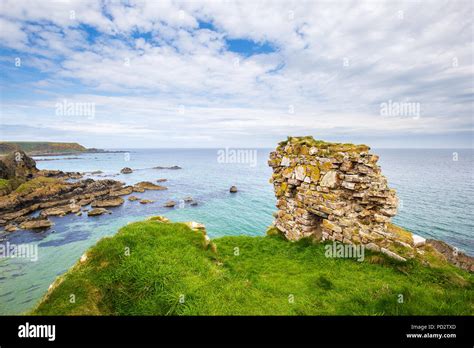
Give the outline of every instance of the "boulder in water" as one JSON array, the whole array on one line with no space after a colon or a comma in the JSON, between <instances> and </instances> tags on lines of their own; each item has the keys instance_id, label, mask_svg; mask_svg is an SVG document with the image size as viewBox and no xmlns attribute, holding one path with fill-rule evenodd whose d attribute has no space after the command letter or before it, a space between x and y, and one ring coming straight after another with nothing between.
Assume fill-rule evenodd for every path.
<instances>
[{"instance_id":1,"label":"boulder in water","mask_svg":"<svg viewBox=\"0 0 474 348\"><path fill-rule=\"evenodd\" d=\"M104 208L94 208L88 212L88 216L96 216L101 215L106 213L110 214L111 212Z\"/></svg>"},{"instance_id":2,"label":"boulder in water","mask_svg":"<svg viewBox=\"0 0 474 348\"><path fill-rule=\"evenodd\" d=\"M20 228L23 229L45 229L51 227L53 224L50 220L46 219L35 219L33 220L25 221L20 224Z\"/></svg>"},{"instance_id":3,"label":"boulder in water","mask_svg":"<svg viewBox=\"0 0 474 348\"><path fill-rule=\"evenodd\" d=\"M124 167L120 172L120 173L125 174L129 174L133 172L133 170L132 169L128 167Z\"/></svg>"},{"instance_id":4,"label":"boulder in water","mask_svg":"<svg viewBox=\"0 0 474 348\"><path fill-rule=\"evenodd\" d=\"M110 198L101 200L97 200L93 202L92 202L91 206L94 207L102 208L103 207L115 207L123 204L124 202L124 200L120 197L112 197L114 198Z\"/></svg>"}]
</instances>

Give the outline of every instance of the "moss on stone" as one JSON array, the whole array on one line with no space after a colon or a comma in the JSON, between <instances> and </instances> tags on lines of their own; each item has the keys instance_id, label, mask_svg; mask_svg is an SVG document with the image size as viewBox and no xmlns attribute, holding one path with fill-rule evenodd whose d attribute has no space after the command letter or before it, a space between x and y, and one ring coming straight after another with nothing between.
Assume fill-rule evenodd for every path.
<instances>
[{"instance_id":1,"label":"moss on stone","mask_svg":"<svg viewBox=\"0 0 474 348\"><path fill-rule=\"evenodd\" d=\"M276 226L272 225L271 226L270 225L266 231L266 235L269 236L284 236L283 232L279 230Z\"/></svg>"},{"instance_id":2,"label":"moss on stone","mask_svg":"<svg viewBox=\"0 0 474 348\"><path fill-rule=\"evenodd\" d=\"M280 186L276 192L276 196L279 197L285 194L286 191L288 187L288 184L285 182L283 182Z\"/></svg>"},{"instance_id":3,"label":"moss on stone","mask_svg":"<svg viewBox=\"0 0 474 348\"><path fill-rule=\"evenodd\" d=\"M355 152L357 153L369 151L370 147L366 145L362 144L358 145L346 143L336 143L328 142L321 140L317 140L310 136L301 136L297 137L288 137L286 141L279 142L279 148L285 147L287 145L294 145L287 150L292 152L290 153L301 154L307 154L302 152L306 152L306 148L309 154L309 148L314 147L322 150L326 150L326 155L335 153L340 152Z\"/></svg>"},{"instance_id":4,"label":"moss on stone","mask_svg":"<svg viewBox=\"0 0 474 348\"><path fill-rule=\"evenodd\" d=\"M319 181L320 175L320 171L318 167L316 166L309 166L309 175L311 179L312 182L316 183Z\"/></svg>"},{"instance_id":5,"label":"moss on stone","mask_svg":"<svg viewBox=\"0 0 474 348\"><path fill-rule=\"evenodd\" d=\"M409 244L413 244L413 237L412 233L402 228L391 223L388 223L387 227L387 231L397 236L399 240Z\"/></svg>"},{"instance_id":6,"label":"moss on stone","mask_svg":"<svg viewBox=\"0 0 474 348\"><path fill-rule=\"evenodd\" d=\"M330 171L328 170L332 169L332 164L329 162L325 162L321 165L321 169L325 171Z\"/></svg>"},{"instance_id":7,"label":"moss on stone","mask_svg":"<svg viewBox=\"0 0 474 348\"><path fill-rule=\"evenodd\" d=\"M321 193L322 197L326 200L333 201L337 200L337 196L335 194L329 193Z\"/></svg>"},{"instance_id":8,"label":"moss on stone","mask_svg":"<svg viewBox=\"0 0 474 348\"><path fill-rule=\"evenodd\" d=\"M61 180L54 178L42 177L38 177L21 184L15 191L16 193L27 194L40 189L43 190L58 188L58 189L63 186L68 185Z\"/></svg>"}]
</instances>

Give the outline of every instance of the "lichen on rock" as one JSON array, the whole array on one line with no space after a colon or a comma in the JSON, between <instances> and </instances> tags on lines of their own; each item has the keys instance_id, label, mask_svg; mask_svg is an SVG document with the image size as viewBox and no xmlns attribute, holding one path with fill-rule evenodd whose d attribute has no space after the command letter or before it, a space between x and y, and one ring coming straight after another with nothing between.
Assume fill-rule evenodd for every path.
<instances>
[{"instance_id":1,"label":"lichen on rock","mask_svg":"<svg viewBox=\"0 0 474 348\"><path fill-rule=\"evenodd\" d=\"M290 240L298 240L304 237L311 237L321 241L330 240L353 244L362 244L376 246L380 250L388 250L387 254L401 260L411 255L413 246L403 241L399 244L400 237L388 228L391 217L396 214L398 201L394 190L389 188L380 168L377 164L379 157L369 152L370 148L366 145L360 145L333 143L317 140L311 137L289 137L286 141L279 143L277 149L271 153L268 163L273 169L271 181L274 186L278 210L274 226L278 229ZM397 254L403 245L407 246L403 256Z\"/></svg>"}]
</instances>

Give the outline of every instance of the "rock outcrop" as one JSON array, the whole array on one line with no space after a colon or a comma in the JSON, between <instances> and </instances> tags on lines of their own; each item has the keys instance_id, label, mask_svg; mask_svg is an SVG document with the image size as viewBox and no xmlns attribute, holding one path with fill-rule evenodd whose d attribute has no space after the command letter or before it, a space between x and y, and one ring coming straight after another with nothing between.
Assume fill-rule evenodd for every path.
<instances>
[{"instance_id":1,"label":"rock outcrop","mask_svg":"<svg viewBox=\"0 0 474 348\"><path fill-rule=\"evenodd\" d=\"M58 171L57 176L52 176L52 173L48 173L48 176L36 176L41 173L37 173L33 179L28 180L18 187L14 192L0 197L0 225L10 225L8 229L13 230L13 226L18 226L29 230L31 225L43 224L41 228L45 228L47 223L39 223L35 222L36 218L29 215L32 213L41 209L39 216L42 220L49 216L62 216L73 213L78 214L81 208L94 202L94 206L100 205L109 207L119 205L123 203L123 199L119 197L117 193L121 194L132 190L123 187L123 183L112 180L98 180L88 179L71 182L63 180L70 176ZM105 205L101 204L105 201Z\"/></svg>"},{"instance_id":2,"label":"rock outcrop","mask_svg":"<svg viewBox=\"0 0 474 348\"><path fill-rule=\"evenodd\" d=\"M168 207L170 208L174 207L177 203L175 201L171 200L167 201L164 205L164 207Z\"/></svg>"},{"instance_id":3,"label":"rock outcrop","mask_svg":"<svg viewBox=\"0 0 474 348\"><path fill-rule=\"evenodd\" d=\"M93 201L90 207L97 208L116 207L121 205L124 203L124 199L120 197L110 197L105 199Z\"/></svg>"},{"instance_id":4,"label":"rock outcrop","mask_svg":"<svg viewBox=\"0 0 474 348\"><path fill-rule=\"evenodd\" d=\"M146 199L142 199L138 202L141 204L148 204L156 202L153 200Z\"/></svg>"},{"instance_id":5,"label":"rock outcrop","mask_svg":"<svg viewBox=\"0 0 474 348\"><path fill-rule=\"evenodd\" d=\"M473 258L444 242L431 239L426 240L426 244L431 246L445 258L449 262L455 265L460 268L467 270L474 273L474 262Z\"/></svg>"},{"instance_id":6,"label":"rock outcrop","mask_svg":"<svg viewBox=\"0 0 474 348\"><path fill-rule=\"evenodd\" d=\"M271 181L274 185L278 210L274 226L290 240L297 240L304 237L312 237L318 240L329 240L352 244L365 244L394 258L405 259L393 250L399 250L399 236L388 229L388 224L397 211L397 199L395 191L388 187L386 178L381 174L381 169L377 164L378 156L369 152L369 147L365 145L331 143L315 140L311 137L290 138L286 141L281 142L275 151L270 154L269 165L274 169ZM407 254L413 253L413 246L405 242Z\"/></svg>"},{"instance_id":7,"label":"rock outcrop","mask_svg":"<svg viewBox=\"0 0 474 348\"><path fill-rule=\"evenodd\" d=\"M28 179L33 177L38 171L36 167L36 162L23 151L19 150L7 155L1 158L0 163L0 179L12 179L17 178Z\"/></svg>"},{"instance_id":8,"label":"rock outcrop","mask_svg":"<svg viewBox=\"0 0 474 348\"><path fill-rule=\"evenodd\" d=\"M21 229L29 230L40 229L46 229L52 226L53 226L53 224L50 220L46 219L31 219L33 220L26 221L21 223L20 226Z\"/></svg>"},{"instance_id":9,"label":"rock outcrop","mask_svg":"<svg viewBox=\"0 0 474 348\"><path fill-rule=\"evenodd\" d=\"M167 190L167 187L159 185L146 181L142 181L134 185L134 189L138 190L140 192L144 192L140 190Z\"/></svg>"},{"instance_id":10,"label":"rock outcrop","mask_svg":"<svg viewBox=\"0 0 474 348\"><path fill-rule=\"evenodd\" d=\"M88 212L88 216L95 216L102 215L108 213L106 214L110 214L112 213L108 210L104 208L94 208Z\"/></svg>"},{"instance_id":11,"label":"rock outcrop","mask_svg":"<svg viewBox=\"0 0 474 348\"><path fill-rule=\"evenodd\" d=\"M289 137L287 141L281 142L275 151L271 152L268 164L274 169L270 181L274 186L278 210L274 224L270 229L272 233L276 230L290 240L298 240L304 237L309 237L322 241L328 240L351 244L362 244L369 250L382 253L399 261L425 254L425 248L433 247L450 262L463 269L474 271L473 258L462 253L454 253L453 248L443 242L424 239L390 223L391 218L396 214L398 202L395 190L388 188L387 179L381 174L381 169L377 164L379 157L369 152L370 147L363 145L332 143L316 140L311 137Z\"/></svg>"},{"instance_id":12,"label":"rock outcrop","mask_svg":"<svg viewBox=\"0 0 474 348\"><path fill-rule=\"evenodd\" d=\"M274 171L271 181L274 185L279 210L275 225L279 229L284 232L288 239L296 240L310 235L323 240L327 239L350 243L368 243L381 240L390 240L386 225L397 212L397 200L395 192L387 186L387 181L377 164L378 156L369 153L369 147L364 145L336 144L319 141L309 137L291 138L278 146L277 150L271 153L269 163Z\"/></svg>"}]
</instances>

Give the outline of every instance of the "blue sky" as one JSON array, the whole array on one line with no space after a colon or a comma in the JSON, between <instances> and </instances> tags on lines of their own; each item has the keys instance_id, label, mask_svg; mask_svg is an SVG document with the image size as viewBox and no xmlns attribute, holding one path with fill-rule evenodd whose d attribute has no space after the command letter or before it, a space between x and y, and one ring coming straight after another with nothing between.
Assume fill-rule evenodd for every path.
<instances>
[{"instance_id":1,"label":"blue sky","mask_svg":"<svg viewBox=\"0 0 474 348\"><path fill-rule=\"evenodd\" d=\"M473 117L473 6L471 1L406 1L265 2L235 1L176 2L172 1L52 1L35 2L0 0L1 104L0 140L75 141L90 147L272 147L288 135L311 135L324 140L367 143L375 147L472 147ZM66 105L70 112L60 112L61 105Z\"/></svg>"}]
</instances>

